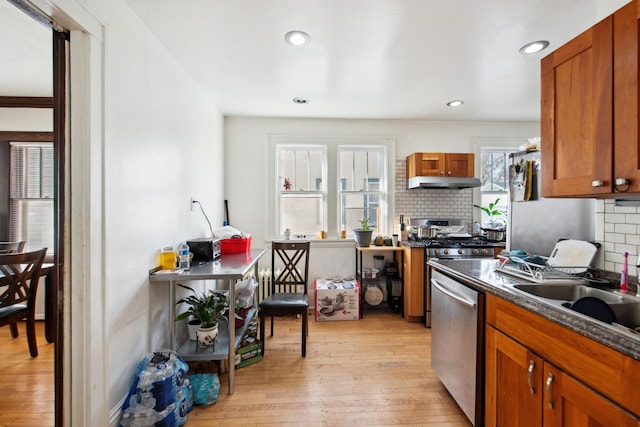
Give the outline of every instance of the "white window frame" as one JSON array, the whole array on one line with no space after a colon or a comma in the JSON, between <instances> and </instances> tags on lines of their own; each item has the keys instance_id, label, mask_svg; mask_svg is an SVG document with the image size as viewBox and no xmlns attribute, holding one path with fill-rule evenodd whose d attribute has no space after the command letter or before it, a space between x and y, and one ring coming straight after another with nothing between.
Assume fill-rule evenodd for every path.
<instances>
[{"instance_id":1,"label":"white window frame","mask_svg":"<svg viewBox=\"0 0 640 427\"><path fill-rule=\"evenodd\" d=\"M275 157L276 161L276 172L277 176L274 182L275 187L274 190L277 198L276 207L276 227L275 225L276 234L280 235L288 225L282 223L282 217L281 212L282 200L286 193L300 195L320 196L322 201L321 206L321 211L318 215L322 224L327 227L327 151L326 146L317 144L277 144ZM292 183L294 187L288 191L284 190L284 179L288 177L279 176L281 152L286 150L301 151L309 150L320 151L323 155L323 162L321 166L321 188L317 190L301 190L295 188L295 182Z\"/></svg>"},{"instance_id":2,"label":"white window frame","mask_svg":"<svg viewBox=\"0 0 640 427\"><path fill-rule=\"evenodd\" d=\"M26 241L25 250L35 250L46 246L48 255L54 254L54 211L55 207L54 188L54 148L52 142L11 142L10 143L11 160L10 165L10 189L9 193L10 205L9 219L10 225L10 241ZM26 151L39 150L39 156L29 158ZM15 151L22 151L22 156L20 164L16 164Z\"/></svg>"},{"instance_id":3,"label":"white window frame","mask_svg":"<svg viewBox=\"0 0 640 427\"><path fill-rule=\"evenodd\" d=\"M385 184L386 201L393 201L395 197L395 145L396 141L394 137L343 137L331 136L327 137L286 135L268 135L269 153L267 175L265 182L265 189L268 196L267 201L266 223L267 235L274 239L279 239L283 237L280 233L281 228L279 206L279 192L277 176L278 167L277 162L278 153L277 149L278 145L302 146L306 145L325 146L327 151L327 181L326 185L327 193L326 200L327 224L327 240L340 240L340 218L338 186L338 148L342 146L359 147L357 148L367 147L384 146L386 154L386 180ZM393 229L394 203L385 202L386 215L381 217L380 234L390 235ZM321 239L319 236L306 236L310 240ZM295 230L291 230L293 235L297 234ZM352 238L345 241L353 242ZM347 232L352 232L349 227Z\"/></svg>"},{"instance_id":4,"label":"white window frame","mask_svg":"<svg viewBox=\"0 0 640 427\"><path fill-rule=\"evenodd\" d=\"M478 171L478 175L482 177L482 158L481 154L483 149L513 149L518 152L518 147L528 142L528 137L499 138L495 138L474 138L473 142L475 157L475 170ZM474 205L482 205L482 188L474 188L473 195L473 201ZM474 209L473 216L474 222L478 221L481 225L484 222L483 213L480 209ZM509 205L508 194L508 190L501 199L501 204ZM499 192L490 191L486 194L493 193L498 197ZM508 176L507 178L507 186L508 184Z\"/></svg>"},{"instance_id":5,"label":"white window frame","mask_svg":"<svg viewBox=\"0 0 640 427\"><path fill-rule=\"evenodd\" d=\"M388 168L384 166L387 159L387 153L386 146L382 145L339 145L337 152L337 166L336 171L337 175L338 213L338 226L342 229L343 216L346 216L346 208L343 204L344 197L349 195L368 196L379 196L378 204L379 214L376 222L373 228L374 233L386 235L390 234L388 230L389 206L388 192L386 190L388 187ZM377 183L377 189L363 189L356 188L343 190L340 175L341 166L340 161L340 154L344 152L359 152L378 152L381 156L381 173L379 178L364 177L365 181L370 184ZM359 224L353 223L348 223L344 226L348 236L353 236L352 229L359 228ZM355 171L351 167L352 177L355 177ZM356 185L355 178L351 182ZM373 225L370 217L369 225ZM370 180L378 180L377 182ZM363 205L363 209L367 208Z\"/></svg>"}]
</instances>

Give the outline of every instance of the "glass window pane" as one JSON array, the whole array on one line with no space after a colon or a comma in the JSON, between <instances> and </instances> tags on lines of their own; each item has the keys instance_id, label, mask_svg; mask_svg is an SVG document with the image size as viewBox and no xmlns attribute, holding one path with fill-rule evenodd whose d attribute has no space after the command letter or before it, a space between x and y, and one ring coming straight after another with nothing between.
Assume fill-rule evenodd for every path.
<instances>
[{"instance_id":1,"label":"glass window pane","mask_svg":"<svg viewBox=\"0 0 640 427\"><path fill-rule=\"evenodd\" d=\"M325 158L324 150L317 148L308 149L304 148L284 148L280 150L278 177L279 175L283 186L286 179L291 185L290 190L295 191L316 191L324 188L318 188L318 185L322 186L323 182L322 178Z\"/></svg>"},{"instance_id":2,"label":"glass window pane","mask_svg":"<svg viewBox=\"0 0 640 427\"><path fill-rule=\"evenodd\" d=\"M365 218L369 218L369 225L372 230L377 231L380 222L379 195L355 194L344 194L343 199L345 227L348 232L356 228L360 228L360 219Z\"/></svg>"},{"instance_id":3,"label":"glass window pane","mask_svg":"<svg viewBox=\"0 0 640 427\"><path fill-rule=\"evenodd\" d=\"M327 230L324 221L324 202L322 194L283 194L281 198L281 204L280 209L282 217L280 234L287 228L291 229L292 233L297 234L307 234L314 235L319 234L321 230Z\"/></svg>"}]
</instances>

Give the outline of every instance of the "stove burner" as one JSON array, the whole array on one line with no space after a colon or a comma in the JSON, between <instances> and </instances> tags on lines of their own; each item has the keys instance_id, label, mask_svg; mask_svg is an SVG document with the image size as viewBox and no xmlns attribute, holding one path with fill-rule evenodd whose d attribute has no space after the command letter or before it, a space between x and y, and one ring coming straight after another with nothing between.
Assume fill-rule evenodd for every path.
<instances>
[{"instance_id":1,"label":"stove burner","mask_svg":"<svg viewBox=\"0 0 640 427\"><path fill-rule=\"evenodd\" d=\"M482 237L472 237L470 238L439 238L435 239L425 238L416 238L413 240L420 243L424 243L425 247L449 247L453 248L464 247L479 247L492 246L495 242L488 241Z\"/></svg>"}]
</instances>

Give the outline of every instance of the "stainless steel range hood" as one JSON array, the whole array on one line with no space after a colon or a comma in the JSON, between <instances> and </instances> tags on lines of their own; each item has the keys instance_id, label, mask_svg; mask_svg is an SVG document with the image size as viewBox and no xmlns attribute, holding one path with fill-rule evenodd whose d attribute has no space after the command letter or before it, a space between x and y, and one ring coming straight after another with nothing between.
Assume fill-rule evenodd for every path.
<instances>
[{"instance_id":1,"label":"stainless steel range hood","mask_svg":"<svg viewBox=\"0 0 640 427\"><path fill-rule=\"evenodd\" d=\"M472 188L481 186L481 182L478 178L472 177L446 177L424 176L416 176L408 179L408 189L425 188L454 189Z\"/></svg>"}]
</instances>

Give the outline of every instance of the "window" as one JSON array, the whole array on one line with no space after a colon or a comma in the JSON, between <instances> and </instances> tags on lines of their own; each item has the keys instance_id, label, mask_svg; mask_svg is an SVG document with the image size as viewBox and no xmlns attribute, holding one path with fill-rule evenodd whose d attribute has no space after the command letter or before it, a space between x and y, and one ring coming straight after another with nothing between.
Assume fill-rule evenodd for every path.
<instances>
[{"instance_id":1,"label":"window","mask_svg":"<svg viewBox=\"0 0 640 427\"><path fill-rule=\"evenodd\" d=\"M53 232L54 226L54 157L53 143L25 143L11 142L10 197L10 237L12 241L26 240L26 250L33 250L44 247L48 247L48 253L52 253L54 246Z\"/></svg>"},{"instance_id":2,"label":"window","mask_svg":"<svg viewBox=\"0 0 640 427\"><path fill-rule=\"evenodd\" d=\"M326 189L326 148L322 146L294 146L280 145L277 150L278 169L277 184L279 199L278 209L279 213L278 234L282 234L286 228L292 229L295 234L319 235L321 230L327 230Z\"/></svg>"},{"instance_id":3,"label":"window","mask_svg":"<svg viewBox=\"0 0 640 427\"><path fill-rule=\"evenodd\" d=\"M509 170L509 154L518 151L516 148L481 148L481 206L486 206L500 199L496 208L507 213L508 200ZM482 213L481 223L485 224L488 220L486 213Z\"/></svg>"},{"instance_id":4,"label":"window","mask_svg":"<svg viewBox=\"0 0 640 427\"><path fill-rule=\"evenodd\" d=\"M369 218L369 226L374 232L382 234L386 232L386 220L387 216L386 201L386 164L385 147L353 147L346 146L338 148L339 156L338 167L339 171L340 219L340 228L349 231L358 227L360 218Z\"/></svg>"},{"instance_id":5,"label":"window","mask_svg":"<svg viewBox=\"0 0 640 427\"><path fill-rule=\"evenodd\" d=\"M305 137L270 137L274 159L272 173L275 178L274 189L274 235L281 236L288 227L293 235L304 235L308 238L319 238L321 231L327 231L328 238L338 238L342 229L351 235L353 228L359 228L359 219L368 217L370 226L376 233L387 234L390 215L387 201L392 183L388 181L389 157L393 149L393 138L303 138Z\"/></svg>"}]
</instances>

